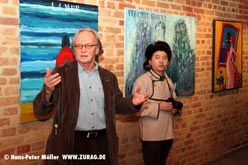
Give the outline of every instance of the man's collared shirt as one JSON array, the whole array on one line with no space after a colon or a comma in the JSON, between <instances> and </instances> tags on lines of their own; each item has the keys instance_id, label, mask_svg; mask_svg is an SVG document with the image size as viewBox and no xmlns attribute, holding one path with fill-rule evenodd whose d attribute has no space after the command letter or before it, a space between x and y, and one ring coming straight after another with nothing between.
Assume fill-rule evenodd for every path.
<instances>
[{"instance_id":1,"label":"man's collared shirt","mask_svg":"<svg viewBox=\"0 0 248 165\"><path fill-rule=\"evenodd\" d=\"M77 123L76 128L76 130L84 131L85 130L96 130L105 129L106 127L104 108L104 95L103 90L102 83L100 79L98 68L98 64L96 63L95 62L96 67L93 71L89 73L83 68L78 64L78 74L80 86L80 94L79 111Z\"/></svg>"}]
</instances>

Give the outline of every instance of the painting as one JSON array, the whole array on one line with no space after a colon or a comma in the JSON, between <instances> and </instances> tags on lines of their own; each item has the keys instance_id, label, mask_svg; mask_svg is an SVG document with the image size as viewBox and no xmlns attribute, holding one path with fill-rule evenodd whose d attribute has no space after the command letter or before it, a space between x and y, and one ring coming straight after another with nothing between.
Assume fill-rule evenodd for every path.
<instances>
[{"instance_id":1,"label":"painting","mask_svg":"<svg viewBox=\"0 0 248 165\"><path fill-rule=\"evenodd\" d=\"M242 40L242 22L223 21L219 20L214 20L213 23L213 59L212 92L218 92L232 89L241 88L242 86L242 65L241 56L242 48L241 50Z\"/></svg>"},{"instance_id":2,"label":"painting","mask_svg":"<svg viewBox=\"0 0 248 165\"><path fill-rule=\"evenodd\" d=\"M48 67L52 69L56 66L56 57L62 48L61 44L63 36L67 36L68 42L71 42L73 36L78 28L90 27L98 31L98 7L90 5L65 2L54 0L20 0L19 6L20 16L20 63L20 99L21 121L23 123L37 120L33 113L33 109L32 102L41 89L43 84L43 78L45 74L45 69Z\"/></svg>"},{"instance_id":3,"label":"painting","mask_svg":"<svg viewBox=\"0 0 248 165\"><path fill-rule=\"evenodd\" d=\"M172 49L172 58L169 66L167 69L167 74L172 80L176 88L175 89L177 96L190 96L194 94L195 80L195 59L196 37L196 21L195 17L175 15L148 11L129 8L125 8L125 24L124 28L125 34L124 38L125 42L124 47L124 72L125 94L129 96L132 92L132 88L133 84L137 77L144 73L143 64L145 60L145 50L148 45L158 40L165 41L169 44Z\"/></svg>"}]
</instances>

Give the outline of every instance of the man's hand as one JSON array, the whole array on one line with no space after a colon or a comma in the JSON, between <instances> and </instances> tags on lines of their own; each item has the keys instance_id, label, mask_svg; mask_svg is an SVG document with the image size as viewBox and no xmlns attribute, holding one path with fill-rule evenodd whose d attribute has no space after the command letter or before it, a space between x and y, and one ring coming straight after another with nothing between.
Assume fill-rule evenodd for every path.
<instances>
[{"instance_id":1,"label":"man's hand","mask_svg":"<svg viewBox=\"0 0 248 165\"><path fill-rule=\"evenodd\" d=\"M46 89L46 94L51 94L54 90L56 85L60 83L61 81L61 75L60 77L59 73L54 73L53 75L53 70L49 69L51 68L46 68L46 75L44 77L44 81Z\"/></svg>"},{"instance_id":2,"label":"man's hand","mask_svg":"<svg viewBox=\"0 0 248 165\"><path fill-rule=\"evenodd\" d=\"M141 104L148 100L150 96L150 94L140 94L141 87L139 86L135 89L135 93L134 91L133 96L132 103L136 106Z\"/></svg>"}]
</instances>

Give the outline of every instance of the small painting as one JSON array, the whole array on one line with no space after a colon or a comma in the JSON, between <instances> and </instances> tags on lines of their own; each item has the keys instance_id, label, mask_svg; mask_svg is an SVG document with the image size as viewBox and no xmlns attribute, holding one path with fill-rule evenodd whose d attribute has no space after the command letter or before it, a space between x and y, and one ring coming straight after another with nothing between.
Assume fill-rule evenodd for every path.
<instances>
[{"instance_id":1,"label":"small painting","mask_svg":"<svg viewBox=\"0 0 248 165\"><path fill-rule=\"evenodd\" d=\"M237 22L214 20L213 25L213 59L212 92L218 92L231 89L240 88L242 87L241 59L242 31L242 23Z\"/></svg>"}]
</instances>

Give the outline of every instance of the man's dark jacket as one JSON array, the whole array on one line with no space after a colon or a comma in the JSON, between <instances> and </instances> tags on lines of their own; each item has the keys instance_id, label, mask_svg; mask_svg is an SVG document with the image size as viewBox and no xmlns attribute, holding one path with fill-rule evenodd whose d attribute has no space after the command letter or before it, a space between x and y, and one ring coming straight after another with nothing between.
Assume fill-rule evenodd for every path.
<instances>
[{"instance_id":1,"label":"man's dark jacket","mask_svg":"<svg viewBox=\"0 0 248 165\"><path fill-rule=\"evenodd\" d=\"M45 164L70 164L70 161L66 160L62 160L61 154L73 154L74 140L74 133L77 121L79 109L80 90L79 87L78 68L77 61L74 61L67 63L64 65L55 69L55 72L57 72L61 75L62 79L61 83L57 85L53 93L49 102L45 101L45 88L43 87L42 91L38 94L33 102L34 110L35 114L39 116L45 116L52 113L54 110L53 127L47 141L46 154L52 154L55 156L59 156L60 160L54 161L47 160ZM110 159L110 165L118 165L118 139L117 135L116 128L115 114L128 114L137 112L139 110L132 103L132 96L124 98L122 93L119 89L117 79L115 75L109 71L99 66L99 70L100 78L102 83L104 94L104 99L105 103L104 108L106 118L107 140L108 148ZM55 129L57 123L58 130Z\"/></svg>"}]
</instances>

